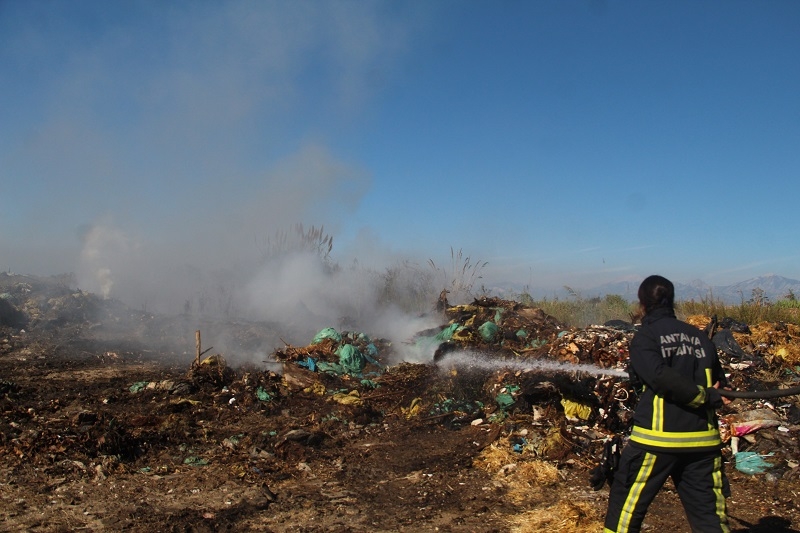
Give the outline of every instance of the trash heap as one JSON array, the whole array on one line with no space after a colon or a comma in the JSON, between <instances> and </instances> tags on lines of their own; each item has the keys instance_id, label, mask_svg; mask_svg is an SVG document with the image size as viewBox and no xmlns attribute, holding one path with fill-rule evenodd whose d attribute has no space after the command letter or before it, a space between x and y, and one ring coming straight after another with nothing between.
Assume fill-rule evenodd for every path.
<instances>
[{"instance_id":1,"label":"trash heap","mask_svg":"<svg viewBox=\"0 0 800 533\"><path fill-rule=\"evenodd\" d=\"M320 372L340 376L350 376L379 375L385 367L376 359L380 347L388 349L392 346L390 342L383 340L372 341L366 334L358 332L339 332L333 328L329 327L322 330L315 336L310 345L303 347L294 347L288 344L283 350L277 350L273 355L276 360L285 363L284 368L292 362L313 372Z\"/></svg>"},{"instance_id":2,"label":"trash heap","mask_svg":"<svg viewBox=\"0 0 800 533\"><path fill-rule=\"evenodd\" d=\"M273 358L282 364L282 384L287 390L286 394L302 392L325 396L338 404L361 408L364 402L363 396L380 385L374 381L385 372L386 366L378 360L379 350L384 358L391 353L391 343L383 339L372 340L366 333L341 331L328 327L318 332L308 346L298 347L289 345L273 353ZM358 417L357 413L349 412L348 417Z\"/></svg>"},{"instance_id":3,"label":"trash heap","mask_svg":"<svg viewBox=\"0 0 800 533\"><path fill-rule=\"evenodd\" d=\"M188 381L192 388L223 386L221 399L272 412L286 402L307 399L306 409L316 425L308 429L309 436L355 420L378 422L395 416L416 424L442 424L455 429L470 427L488 432L486 454L506 455L521 464L546 460L562 468L595 466L614 437L626 438L638 397L624 373L634 326L620 321L580 328L568 328L541 310L507 300L484 298L469 304L444 308L442 326L419 333L410 343L427 346L434 355L432 363L388 365L395 352L390 341L370 338L366 333L323 328L305 347L287 345L272 354L282 366L281 373L249 373L237 379L219 355L209 358L189 372ZM792 478L800 473L800 447L796 439L800 415L797 396L774 401L737 399L719 411L726 458L744 475L762 474L771 479ZM734 390L767 390L792 386L800 382L800 366L793 354L800 353L800 327L784 324L747 325L697 315L686 320L710 333ZM164 383L142 383L139 388L162 390ZM293 441L278 431L275 442ZM314 398L327 398L325 404L314 403ZM478 463L492 462L485 456Z\"/></svg>"},{"instance_id":4,"label":"trash heap","mask_svg":"<svg viewBox=\"0 0 800 533\"><path fill-rule=\"evenodd\" d=\"M628 358L628 345L633 335L632 328L622 328L615 326L605 326L593 325L583 329L575 329L561 332L553 344L548 350L548 355L555 359L574 364L593 364L602 368L617 369L623 369Z\"/></svg>"},{"instance_id":5,"label":"trash heap","mask_svg":"<svg viewBox=\"0 0 800 533\"><path fill-rule=\"evenodd\" d=\"M628 346L636 328L631 324L616 320L603 325L567 329L542 311L512 301L484 298L467 305L449 306L444 311L449 321L438 330L422 332L415 342L438 343L433 361L446 371L444 381L403 408L403 415L453 425L503 424L507 430L498 435L498 441L515 453L564 462L598 459L603 447L614 435L626 436L638 397L624 374L628 357ZM792 324L764 323L750 326L725 318L694 316L687 320L711 335L733 390L768 390L796 386L800 381L800 327ZM726 447L724 451L739 472L750 474L769 472L772 477L797 475L800 455L796 437L800 415L797 397L787 397L774 401L737 399L721 410L721 430ZM468 352L474 361L454 366L453 354ZM565 363L562 367L549 366L542 361ZM593 365L596 370L589 372L578 365Z\"/></svg>"},{"instance_id":6,"label":"trash heap","mask_svg":"<svg viewBox=\"0 0 800 533\"><path fill-rule=\"evenodd\" d=\"M103 300L95 294L79 290L72 290L66 285L49 280L32 277L0 273L0 283L4 287L0 297L0 325L13 325L19 327L42 325L54 326L69 323L93 321L101 312Z\"/></svg>"},{"instance_id":7,"label":"trash heap","mask_svg":"<svg viewBox=\"0 0 800 533\"><path fill-rule=\"evenodd\" d=\"M393 349L391 343L357 332L339 332L331 328L322 329L306 347L287 346L273 353L274 359L282 363L282 383L290 394L316 394L344 404L369 408L383 416L400 416L411 422L443 424L453 428L468 426L494 428L499 446L505 446L515 454L562 462L590 456L608 435L626 428L637 398L622 375L632 328L597 326L585 329L569 329L540 309L497 298L483 298L466 305L448 306L442 310L445 321L440 327L420 332L410 343L429 350L434 364L385 365ZM470 353L473 361L459 362L460 355ZM340 419L358 415L341 412ZM542 360L552 364L540 367Z\"/></svg>"},{"instance_id":8,"label":"trash heap","mask_svg":"<svg viewBox=\"0 0 800 533\"><path fill-rule=\"evenodd\" d=\"M800 449L797 436L800 429L800 404L796 395L772 399L737 399L720 410L720 431L726 446L724 452L739 472L752 475L763 473L768 480L796 479L800 472ZM732 390L765 391L795 387L800 383L800 328L796 324L763 322L749 325L727 318L720 319L699 315L688 317L687 321L704 330L712 337Z\"/></svg>"},{"instance_id":9,"label":"trash heap","mask_svg":"<svg viewBox=\"0 0 800 533\"><path fill-rule=\"evenodd\" d=\"M471 304L446 307L444 314L449 323L439 334L437 340L448 341L461 347L468 347L496 350L503 349L519 354L536 353L553 340L558 333L564 329L564 325L538 308L528 306L512 301L486 297L474 300Z\"/></svg>"}]
</instances>

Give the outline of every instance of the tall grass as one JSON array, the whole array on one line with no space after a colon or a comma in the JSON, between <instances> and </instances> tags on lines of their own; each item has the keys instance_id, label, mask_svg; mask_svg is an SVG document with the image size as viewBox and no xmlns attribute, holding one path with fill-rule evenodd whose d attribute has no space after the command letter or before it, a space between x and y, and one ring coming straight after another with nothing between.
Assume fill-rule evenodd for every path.
<instances>
[{"instance_id":1,"label":"tall grass","mask_svg":"<svg viewBox=\"0 0 800 533\"><path fill-rule=\"evenodd\" d=\"M488 264L488 262L479 260L474 262L469 256L464 256L462 249L455 250L451 245L450 250L451 259L449 268L437 266L433 259L428 259L428 264L431 269L438 277L440 276L445 289L450 294L449 298L455 303L460 303L474 296L473 292L473 288L476 282L482 278L481 272Z\"/></svg>"},{"instance_id":2,"label":"tall grass","mask_svg":"<svg viewBox=\"0 0 800 533\"><path fill-rule=\"evenodd\" d=\"M257 243L261 250L261 261L265 263L277 258L283 258L290 254L300 252L314 252L325 267L330 270L335 270L337 266L330 257L333 246L333 237L325 232L324 226L317 227L312 225L310 228L306 229L301 222L288 229L281 229L275 232L274 238L268 238L262 243Z\"/></svg>"},{"instance_id":3,"label":"tall grass","mask_svg":"<svg viewBox=\"0 0 800 533\"><path fill-rule=\"evenodd\" d=\"M701 315L710 316L715 315L719 318L728 317L740 322L748 324L756 324L762 322L780 322L800 324L800 302L792 299L782 299L773 303L763 296L763 292L754 289L752 298L745 300L743 296L739 304L727 304L710 295L699 302L692 300L676 304L676 313L682 318L693 315Z\"/></svg>"},{"instance_id":4,"label":"tall grass","mask_svg":"<svg viewBox=\"0 0 800 533\"><path fill-rule=\"evenodd\" d=\"M567 299L548 299L534 300L527 291L522 293L515 299L526 305L538 307L568 326L579 327L602 324L610 320L622 320L636 323L641 317L641 312L637 303L628 301L620 295L607 295L603 297L586 298L569 288L565 287L571 296ZM789 298L782 299L773 303L763 296L763 292L755 291L753 297L747 300L743 299L737 304L727 304L711 295L699 301L692 300L676 302L676 314L681 320L693 315L716 316L721 319L727 317L746 324L756 324L762 322L778 322L791 323L800 325L800 301Z\"/></svg>"},{"instance_id":5,"label":"tall grass","mask_svg":"<svg viewBox=\"0 0 800 533\"><path fill-rule=\"evenodd\" d=\"M392 305L405 312L412 313L423 313L434 308L437 291L434 279L435 273L410 261L402 261L372 276L378 307Z\"/></svg>"},{"instance_id":6,"label":"tall grass","mask_svg":"<svg viewBox=\"0 0 800 533\"><path fill-rule=\"evenodd\" d=\"M629 302L619 295L607 295L602 298L597 297L585 298L569 287L565 287L571 296L563 300L557 298L551 299L534 300L527 292L520 295L521 303L540 308L546 313L554 317L566 325L577 327L586 327L592 325L603 324L610 320L634 321L639 306Z\"/></svg>"}]
</instances>

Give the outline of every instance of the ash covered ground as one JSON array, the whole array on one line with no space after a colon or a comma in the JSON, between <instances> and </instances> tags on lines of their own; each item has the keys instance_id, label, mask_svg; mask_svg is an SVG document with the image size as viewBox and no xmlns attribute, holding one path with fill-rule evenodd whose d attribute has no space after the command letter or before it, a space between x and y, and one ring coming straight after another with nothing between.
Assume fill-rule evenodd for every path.
<instances>
[{"instance_id":1,"label":"ash covered ground","mask_svg":"<svg viewBox=\"0 0 800 533\"><path fill-rule=\"evenodd\" d=\"M449 531L454 532L601 531L608 488L592 489L589 473L600 461L606 437L625 433L636 397L622 373L630 331L617 327L571 328L538 310L510 301L486 299L459 306L439 305L439 326L402 342L430 351L428 362L402 362L403 345L360 332L331 330L300 345L286 344L278 324L220 321L188 315L160 316L130 309L121 303L73 290L54 279L2 274L0 278L0 514L4 531ZM727 435L734 435L724 450L733 495L728 502L732 531L790 532L800 529L799 501L798 396L769 401L737 400L720 410ZM754 391L796 385L799 332L792 324L759 324L731 334L743 353L720 353L735 387ZM645 523L651 530L689 531L677 496L668 483L653 505ZM755 452L769 464L754 475L738 470L733 452ZM224 335L225 351L201 348L198 358L195 331L210 348ZM252 357L266 346L273 348L260 359ZM708 317L691 317L702 328Z\"/></svg>"}]
</instances>

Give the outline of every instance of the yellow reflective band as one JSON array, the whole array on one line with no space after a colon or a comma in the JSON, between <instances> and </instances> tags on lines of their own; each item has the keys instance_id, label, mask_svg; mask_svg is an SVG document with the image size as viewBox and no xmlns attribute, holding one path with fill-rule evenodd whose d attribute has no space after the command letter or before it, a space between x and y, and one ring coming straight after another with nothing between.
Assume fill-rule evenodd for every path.
<instances>
[{"instance_id":1,"label":"yellow reflective band","mask_svg":"<svg viewBox=\"0 0 800 533\"><path fill-rule=\"evenodd\" d=\"M698 385L698 394L692 401L688 403L688 407L695 408L699 407L705 403L706 396L706 392L704 388Z\"/></svg>"},{"instance_id":2,"label":"yellow reflective band","mask_svg":"<svg viewBox=\"0 0 800 533\"><path fill-rule=\"evenodd\" d=\"M723 481L722 480L722 457L717 457L714 462L713 479L713 489L716 503L715 508L720 524L722 533L729 533L729 528L727 522L726 500L722 492Z\"/></svg>"},{"instance_id":3,"label":"yellow reflective band","mask_svg":"<svg viewBox=\"0 0 800 533\"><path fill-rule=\"evenodd\" d=\"M627 533L633 514L641 494L652 472L656 458L654 454L646 452L645 453L642 465L637 473L636 478L629 491L621 512L620 518L618 522L616 533Z\"/></svg>"},{"instance_id":4,"label":"yellow reflective band","mask_svg":"<svg viewBox=\"0 0 800 533\"><path fill-rule=\"evenodd\" d=\"M653 414L651 425L655 430L661 430L663 427L663 421L664 423L663 414L664 402L663 398L658 396L654 396L653 401L653 406L652 410Z\"/></svg>"},{"instance_id":5,"label":"yellow reflective band","mask_svg":"<svg viewBox=\"0 0 800 533\"><path fill-rule=\"evenodd\" d=\"M656 447L669 448L681 448L708 447L720 445L721 441L719 433L716 429L711 429L703 431L689 432L672 432L656 431L634 426L631 435L630 440L642 444Z\"/></svg>"}]
</instances>

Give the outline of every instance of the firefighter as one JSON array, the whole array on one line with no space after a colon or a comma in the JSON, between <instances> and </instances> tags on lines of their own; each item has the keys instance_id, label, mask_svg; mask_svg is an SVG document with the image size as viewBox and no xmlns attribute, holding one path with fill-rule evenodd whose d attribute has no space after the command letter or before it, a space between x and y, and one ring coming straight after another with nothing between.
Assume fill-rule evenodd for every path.
<instances>
[{"instance_id":1,"label":"firefighter","mask_svg":"<svg viewBox=\"0 0 800 533\"><path fill-rule=\"evenodd\" d=\"M721 441L715 409L723 406L723 399L717 389L726 383L714 346L700 330L676 318L674 310L674 285L664 277L655 275L644 279L638 290L639 303L644 314L641 324L630 343L630 363L632 378L638 379L643 388L634 416L631 437L623 450L611 489L603 533L639 532L648 507L668 477L672 478L693 532L729 532L725 498L730 491L722 469Z\"/></svg>"}]
</instances>

